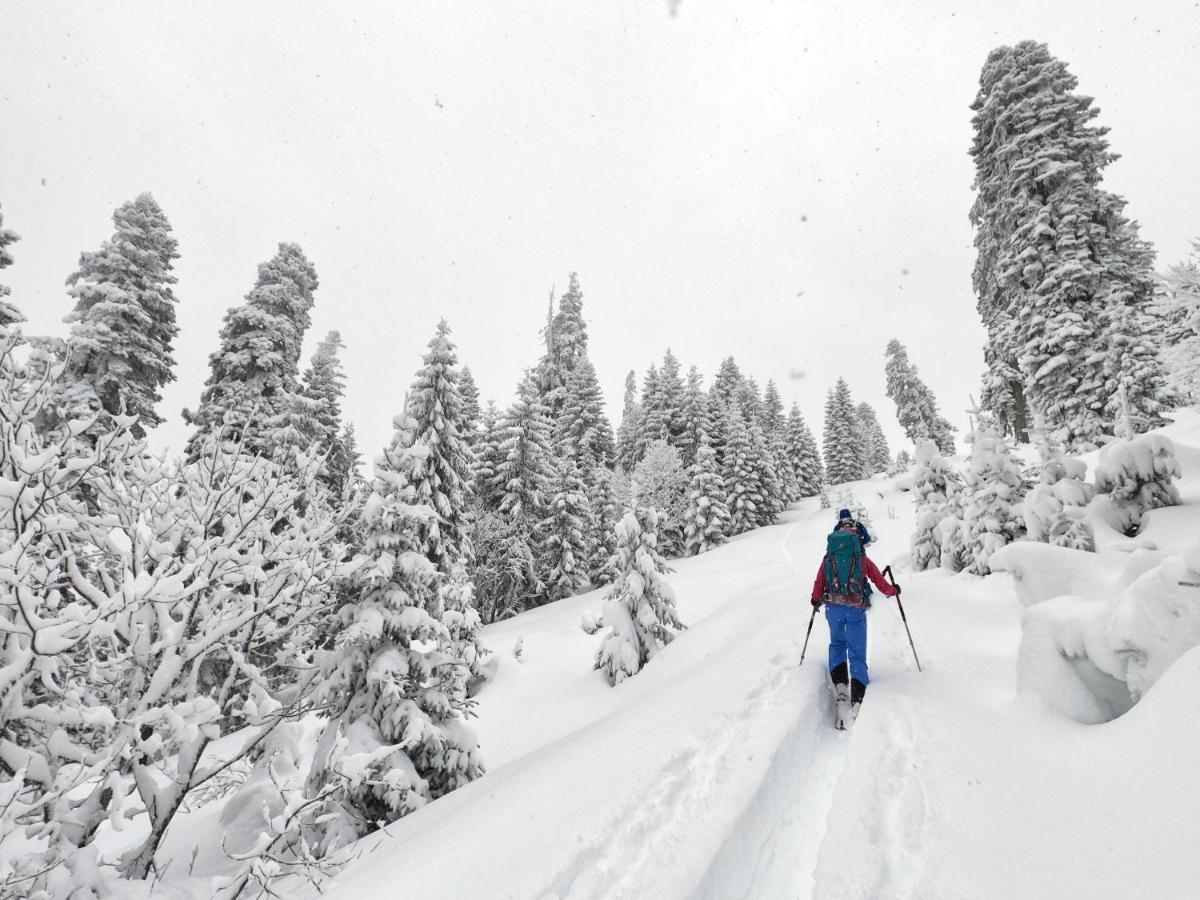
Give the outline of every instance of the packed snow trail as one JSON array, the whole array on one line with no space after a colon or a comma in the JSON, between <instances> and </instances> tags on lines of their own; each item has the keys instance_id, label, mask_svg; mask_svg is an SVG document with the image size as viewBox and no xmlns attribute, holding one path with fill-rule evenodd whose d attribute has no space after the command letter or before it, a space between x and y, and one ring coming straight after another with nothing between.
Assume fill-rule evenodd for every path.
<instances>
[{"instance_id":1,"label":"packed snow trail","mask_svg":"<svg viewBox=\"0 0 1200 900\"><path fill-rule=\"evenodd\" d=\"M807 898L1185 895L1200 878L1200 860L1191 846L1200 799L1194 751L1200 740L1200 649L1188 654L1128 716L1104 726L1081 726L1015 692L1021 612L1008 575L980 577L904 571L912 514L909 497L881 478L856 486L882 536L868 551L880 566L892 562L924 673L918 673L894 601L879 596L870 615L871 685L856 724L847 732L834 731L825 679L828 627L817 621L803 668L797 666L809 614L808 595L834 513L806 500L777 526L752 532L698 558L672 562L681 618L690 627L634 678L612 689L590 667L598 639L579 629L580 613L598 610L602 592L572 598L485 629L498 661L497 677L480 695L478 727L488 775L362 841L363 856L335 881L327 895L348 900L391 898L400 890L424 897L607 897Z\"/></svg>"}]
</instances>

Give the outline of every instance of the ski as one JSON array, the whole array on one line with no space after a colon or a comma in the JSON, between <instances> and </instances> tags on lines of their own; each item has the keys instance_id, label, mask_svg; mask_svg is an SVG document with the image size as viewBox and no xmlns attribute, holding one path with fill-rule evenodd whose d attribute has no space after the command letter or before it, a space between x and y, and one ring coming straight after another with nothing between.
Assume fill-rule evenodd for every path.
<instances>
[{"instance_id":1,"label":"ski","mask_svg":"<svg viewBox=\"0 0 1200 900\"><path fill-rule=\"evenodd\" d=\"M853 720L849 691L849 686L844 684L833 685L834 697L834 727L838 730L846 730L848 726Z\"/></svg>"}]
</instances>

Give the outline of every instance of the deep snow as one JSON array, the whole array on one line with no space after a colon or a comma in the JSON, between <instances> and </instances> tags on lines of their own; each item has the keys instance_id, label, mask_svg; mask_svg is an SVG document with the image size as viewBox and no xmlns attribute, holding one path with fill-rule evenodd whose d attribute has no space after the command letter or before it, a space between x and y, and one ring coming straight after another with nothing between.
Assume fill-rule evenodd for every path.
<instances>
[{"instance_id":1,"label":"deep snow","mask_svg":"<svg viewBox=\"0 0 1200 900\"><path fill-rule=\"evenodd\" d=\"M1024 611L1009 573L986 577L905 572L913 514L910 496L882 477L854 487L881 535L870 554L880 566L893 563L924 670L918 673L893 602L880 598L871 614L871 686L859 720L848 734L832 730L823 669L828 630L818 620L803 668L797 666L810 608L807 599L833 513L807 500L775 526L750 533L702 557L675 562L671 580L687 630L634 678L612 689L591 666L598 638L582 633L581 613L599 611L601 592L572 598L485 629L486 643L498 656L497 678L480 693L478 727L488 775L362 842L363 855L335 880L326 896L348 900L398 897L837 897L1188 896L1200 878L1200 855L1194 852L1200 780L1195 777L1194 748L1200 746L1200 649L1185 654L1127 715L1106 724L1084 726L1017 686L1017 660ZM1174 552L1200 533L1200 426L1194 416L1167 430L1179 446L1185 507L1151 512L1139 540L1106 534L1088 590L1100 590L1132 548L1151 542Z\"/></svg>"}]
</instances>

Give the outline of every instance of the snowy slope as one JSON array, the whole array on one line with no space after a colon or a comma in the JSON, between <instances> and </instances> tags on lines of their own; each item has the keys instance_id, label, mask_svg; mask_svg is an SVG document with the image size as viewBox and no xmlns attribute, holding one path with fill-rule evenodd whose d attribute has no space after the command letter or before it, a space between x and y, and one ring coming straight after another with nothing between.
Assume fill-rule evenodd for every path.
<instances>
[{"instance_id":1,"label":"snowy slope","mask_svg":"<svg viewBox=\"0 0 1200 900\"><path fill-rule=\"evenodd\" d=\"M480 694L478 729L489 770L486 777L363 841L362 856L337 878L327 895L347 900L396 897L835 897L1188 896L1200 878L1200 857L1193 848L1200 797L1193 748L1200 746L1200 650L1187 653L1128 715L1105 725L1078 725L1015 687L1022 607L1007 573L989 577L903 572L913 514L908 496L883 479L856 486L880 533L872 558L895 564L924 673L917 672L896 608L883 598L871 613L872 684L859 721L849 734L832 731L824 684L825 625L818 620L803 668L797 666L810 607L806 601L832 515L808 500L776 526L751 533L701 558L677 562L673 582L687 631L635 678L612 689L589 667L597 640L579 630L580 612L599 609L600 593L573 598L487 629L487 643L499 656L498 678ZM1176 550L1200 533L1200 420L1193 417L1166 430L1180 447L1185 507L1150 513L1144 537Z\"/></svg>"}]
</instances>

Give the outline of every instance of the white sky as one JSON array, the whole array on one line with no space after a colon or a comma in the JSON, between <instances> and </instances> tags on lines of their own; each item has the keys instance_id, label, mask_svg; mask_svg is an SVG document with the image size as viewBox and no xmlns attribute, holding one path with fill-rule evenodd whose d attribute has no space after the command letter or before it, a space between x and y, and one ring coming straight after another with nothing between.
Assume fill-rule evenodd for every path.
<instances>
[{"instance_id":1,"label":"white sky","mask_svg":"<svg viewBox=\"0 0 1200 900\"><path fill-rule=\"evenodd\" d=\"M666 346L710 377L728 353L762 384L773 377L819 431L825 393L839 374L879 412L895 448L900 433L884 391L883 351L889 337L900 337L949 416L960 426L983 365L972 291L970 110L987 51L1028 37L1048 42L1096 99L1120 161L1110 168L1106 186L1125 195L1164 264L1182 258L1199 229L1200 179L1196 179L1199 10L1196 3L1038 2L999 4L933 2L779 3L683 0L673 18L666 1L574 3L0 2L0 198L6 225L23 236L2 279L30 320L27 333L65 334L65 280L79 257L111 234L111 210L144 189L155 194L180 241L178 381L166 389L159 439L178 447L187 433L178 410L196 405L225 308L240 302L280 239L300 242L322 278L308 351L329 328L340 328L347 345L347 417L355 422L367 461L382 445L439 317L446 316L484 394L506 405L523 368L536 362L548 291L579 271L594 358L617 425L624 374L660 358Z\"/></svg>"}]
</instances>

